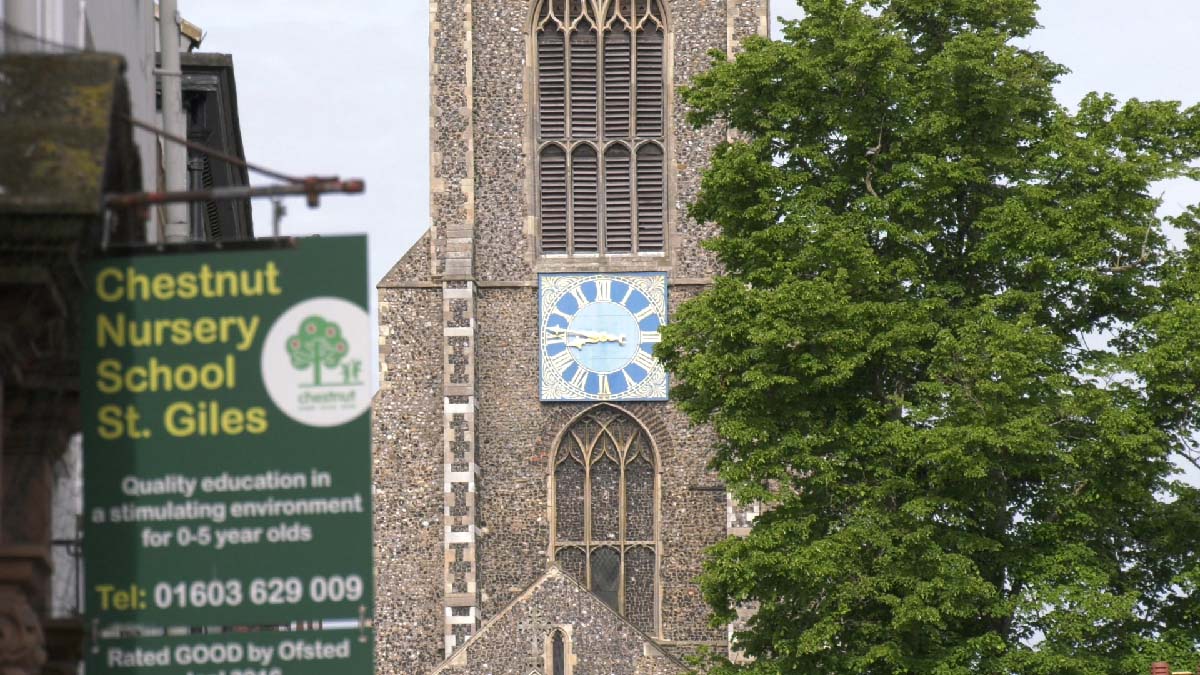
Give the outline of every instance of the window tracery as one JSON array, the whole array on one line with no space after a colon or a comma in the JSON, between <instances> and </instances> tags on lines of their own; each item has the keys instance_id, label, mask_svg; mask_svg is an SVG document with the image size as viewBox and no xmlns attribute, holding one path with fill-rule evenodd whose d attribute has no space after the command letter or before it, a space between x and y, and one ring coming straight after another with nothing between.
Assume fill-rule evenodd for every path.
<instances>
[{"instance_id":1,"label":"window tracery","mask_svg":"<svg viewBox=\"0 0 1200 675\"><path fill-rule=\"evenodd\" d=\"M563 433L555 449L552 473L554 502L553 556L558 566L641 629L653 634L656 623L655 599L656 595L657 527L656 460L646 431L629 415L611 406L599 406L582 415Z\"/></svg>"},{"instance_id":2,"label":"window tracery","mask_svg":"<svg viewBox=\"0 0 1200 675\"><path fill-rule=\"evenodd\" d=\"M544 254L623 254L660 252L664 250L666 217L665 144L665 15L659 0L542 0L535 15L534 31L537 80L535 131L538 142L537 172L537 205L540 222L540 251Z\"/></svg>"}]
</instances>

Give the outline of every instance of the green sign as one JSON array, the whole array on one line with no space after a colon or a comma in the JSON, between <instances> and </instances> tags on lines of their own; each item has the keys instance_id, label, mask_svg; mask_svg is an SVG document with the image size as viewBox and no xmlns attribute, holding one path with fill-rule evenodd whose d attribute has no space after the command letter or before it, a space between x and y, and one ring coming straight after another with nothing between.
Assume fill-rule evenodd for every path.
<instances>
[{"instance_id":1,"label":"green sign","mask_svg":"<svg viewBox=\"0 0 1200 675\"><path fill-rule=\"evenodd\" d=\"M106 640L87 650L87 672L127 672L142 675L218 675L327 675L331 673L370 673L373 669L373 639L368 632L355 630L258 632L227 632L203 635Z\"/></svg>"},{"instance_id":2,"label":"green sign","mask_svg":"<svg viewBox=\"0 0 1200 675\"><path fill-rule=\"evenodd\" d=\"M90 265L85 274L91 290L84 311L82 386L85 469L85 608L94 625L221 626L280 625L297 620L371 617L373 602L368 350L373 347L367 314L366 241L363 237L297 239L294 247L104 258Z\"/></svg>"}]
</instances>

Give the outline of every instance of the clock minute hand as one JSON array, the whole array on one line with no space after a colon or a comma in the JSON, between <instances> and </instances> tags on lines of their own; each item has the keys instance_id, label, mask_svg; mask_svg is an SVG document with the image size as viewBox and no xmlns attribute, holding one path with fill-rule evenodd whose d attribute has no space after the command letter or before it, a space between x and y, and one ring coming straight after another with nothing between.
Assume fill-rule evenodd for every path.
<instances>
[{"instance_id":1,"label":"clock minute hand","mask_svg":"<svg viewBox=\"0 0 1200 675\"><path fill-rule=\"evenodd\" d=\"M563 328L551 326L547 328L547 333L554 337L562 339L564 344L568 348L580 349L584 345L589 341L581 337L577 340L572 340L573 335L578 332Z\"/></svg>"},{"instance_id":2,"label":"clock minute hand","mask_svg":"<svg viewBox=\"0 0 1200 675\"><path fill-rule=\"evenodd\" d=\"M565 346L578 349L587 344L607 342L616 342L623 346L625 339L625 335L612 335L606 332L579 330L567 329L559 327L549 327L548 332L554 336L563 338ZM580 338L575 341L570 341L571 337Z\"/></svg>"},{"instance_id":3,"label":"clock minute hand","mask_svg":"<svg viewBox=\"0 0 1200 675\"><path fill-rule=\"evenodd\" d=\"M570 333L586 338L586 343L616 342L623 345L625 340L625 335L613 335L606 332L579 330L577 331L569 330Z\"/></svg>"}]
</instances>

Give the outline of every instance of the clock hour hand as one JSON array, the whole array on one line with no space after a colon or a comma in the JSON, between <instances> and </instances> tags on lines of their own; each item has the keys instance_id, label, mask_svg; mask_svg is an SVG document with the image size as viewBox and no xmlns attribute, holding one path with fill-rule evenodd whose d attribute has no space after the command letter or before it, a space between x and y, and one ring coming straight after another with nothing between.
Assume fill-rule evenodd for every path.
<instances>
[{"instance_id":1,"label":"clock hour hand","mask_svg":"<svg viewBox=\"0 0 1200 675\"><path fill-rule=\"evenodd\" d=\"M597 331L575 330L558 327L548 327L547 331L551 336L562 338L565 345L569 348L579 349L586 344L609 342L616 342L623 346L626 339L624 335L613 335L605 332Z\"/></svg>"},{"instance_id":2,"label":"clock hour hand","mask_svg":"<svg viewBox=\"0 0 1200 675\"><path fill-rule=\"evenodd\" d=\"M623 346L625 339L625 335L614 335L606 332L581 330L577 331L567 331L584 338L584 344L592 343L615 342Z\"/></svg>"}]
</instances>

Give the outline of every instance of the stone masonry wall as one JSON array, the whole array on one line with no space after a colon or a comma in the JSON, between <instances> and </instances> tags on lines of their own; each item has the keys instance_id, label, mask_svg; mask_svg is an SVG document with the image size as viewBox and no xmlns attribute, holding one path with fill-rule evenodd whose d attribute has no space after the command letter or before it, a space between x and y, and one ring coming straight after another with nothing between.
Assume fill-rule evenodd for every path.
<instances>
[{"instance_id":1,"label":"stone masonry wall","mask_svg":"<svg viewBox=\"0 0 1200 675\"><path fill-rule=\"evenodd\" d=\"M532 11L530 0L473 0L476 19L474 26L474 90L476 117L475 161L476 171L476 204L483 206L476 211L476 274L478 281L528 279L532 263L531 238L524 228L526 217L526 163L524 142L530 121L526 100L526 50L529 18Z\"/></svg>"},{"instance_id":2,"label":"stone masonry wall","mask_svg":"<svg viewBox=\"0 0 1200 675\"><path fill-rule=\"evenodd\" d=\"M569 421L592 404L576 403L540 403L538 396L537 290L532 287L482 289L477 308L479 320L478 352L479 356L477 438L480 471L479 510L483 531L478 549L484 620L492 617L545 571L549 557L549 455L553 441ZM648 428L658 448L661 474L662 597L661 612L662 638L672 641L724 642L724 633L706 626L709 614L695 583L703 550L726 535L726 505L716 477L705 469L714 440L709 429L694 427L668 403L619 404ZM697 287L671 287L672 309Z\"/></svg>"},{"instance_id":3,"label":"stone masonry wall","mask_svg":"<svg viewBox=\"0 0 1200 675\"><path fill-rule=\"evenodd\" d=\"M377 668L380 675L412 675L426 672L441 659L443 566L442 533L442 305L440 288L380 288L379 297L381 385L373 404Z\"/></svg>"},{"instance_id":4,"label":"stone masonry wall","mask_svg":"<svg viewBox=\"0 0 1200 675\"><path fill-rule=\"evenodd\" d=\"M681 663L664 655L640 633L574 582L555 569L481 630L477 637L437 672L468 675L524 675L544 672L545 636L555 629L563 630L568 637L567 655L573 675L682 675L686 669Z\"/></svg>"},{"instance_id":5,"label":"stone masonry wall","mask_svg":"<svg viewBox=\"0 0 1200 675\"><path fill-rule=\"evenodd\" d=\"M479 321L478 358L483 367L478 369L477 458L480 468L479 514L481 523L480 560L482 615L486 621L546 571L549 527L546 515L545 458L535 441L541 430L543 413L538 391L538 353L536 289L531 288L483 289L477 305Z\"/></svg>"},{"instance_id":6,"label":"stone masonry wall","mask_svg":"<svg viewBox=\"0 0 1200 675\"><path fill-rule=\"evenodd\" d=\"M468 66L470 0L430 0L430 38L431 46L430 79L430 170L431 188L430 207L433 260L433 273L440 275L446 268L446 241L449 229L461 227L471 220L473 186L469 182L473 165L470 149L471 117L470 102L467 95L469 79Z\"/></svg>"},{"instance_id":7,"label":"stone masonry wall","mask_svg":"<svg viewBox=\"0 0 1200 675\"><path fill-rule=\"evenodd\" d=\"M580 404L542 404L538 399L536 272L545 270L668 269L672 310L718 270L714 260L699 244L716 229L687 219L684 208L695 198L701 172L715 146L727 136L724 128L690 129L677 89L710 65L710 49L733 49L745 35L766 32L767 0L664 0L668 12L669 78L676 91L669 99L670 136L668 146L670 229L667 255L617 259L537 259L531 178L529 33L530 0L430 0L431 229L380 284L381 386L374 405L375 450L378 670L383 673L424 675L444 658L446 563L443 518L447 511L444 403L462 404L443 390L448 360L443 329L446 285L466 283L476 288L475 374L476 432L479 618L487 622L546 572L549 546L548 477L550 444L566 423L588 406ZM665 652L682 655L699 643L722 645L725 633L707 626L708 613L695 582L704 548L726 535L726 503L717 479L704 468L715 439L709 430L694 427L667 402L620 405L648 427L659 449L661 526L660 642ZM611 673L673 673L677 663L651 649ZM599 646L611 637L589 634Z\"/></svg>"},{"instance_id":8,"label":"stone masonry wall","mask_svg":"<svg viewBox=\"0 0 1200 675\"><path fill-rule=\"evenodd\" d=\"M674 192L668 196L674 208L675 236L670 244L675 256L675 276L682 278L704 278L712 275L717 268L714 256L700 247L701 242L715 233L715 227L708 223L700 223L687 216L686 209L696 198L700 184L700 171L705 167L716 145L726 137L724 125L715 125L699 130L693 129L686 121L687 109L679 92L680 87L688 85L696 75L708 69L712 60L708 53L711 49L728 49L729 37L726 3L717 1L672 0L669 4L671 34L674 42L673 80L675 87L672 98L673 107L670 119L675 134L673 148L675 172Z\"/></svg>"},{"instance_id":9,"label":"stone masonry wall","mask_svg":"<svg viewBox=\"0 0 1200 675\"><path fill-rule=\"evenodd\" d=\"M561 259L537 260L530 175L532 167L531 108L534 93L527 73L531 0L473 0L473 90L475 118L474 154L476 239L476 277L480 282L528 280L533 272L544 269L562 269ZM716 271L715 259L699 243L716 232L711 224L697 223L686 216L686 207L697 195L700 174L717 143L725 139L727 131L719 125L697 130L686 123L686 109L677 91L711 64L710 49L727 49L746 36L766 30L766 0L744 0L727 7L725 0L667 0L668 32L673 49L667 69L675 90L670 102L671 132L668 167L675 167L669 202L674 230L668 238L676 278L706 278ZM439 120L434 138L450 145L459 131L459 120L453 116L444 124ZM662 257L646 256L646 265L661 269ZM435 204L447 203L448 195L435 194ZM446 60L462 58L452 49L446 52ZM627 258L609 261L628 267Z\"/></svg>"},{"instance_id":10,"label":"stone masonry wall","mask_svg":"<svg viewBox=\"0 0 1200 675\"><path fill-rule=\"evenodd\" d=\"M737 42L746 36L757 35L768 36L770 15L768 4L765 0L761 2L747 2L731 5L729 9L729 30L732 52L737 53Z\"/></svg>"}]
</instances>

